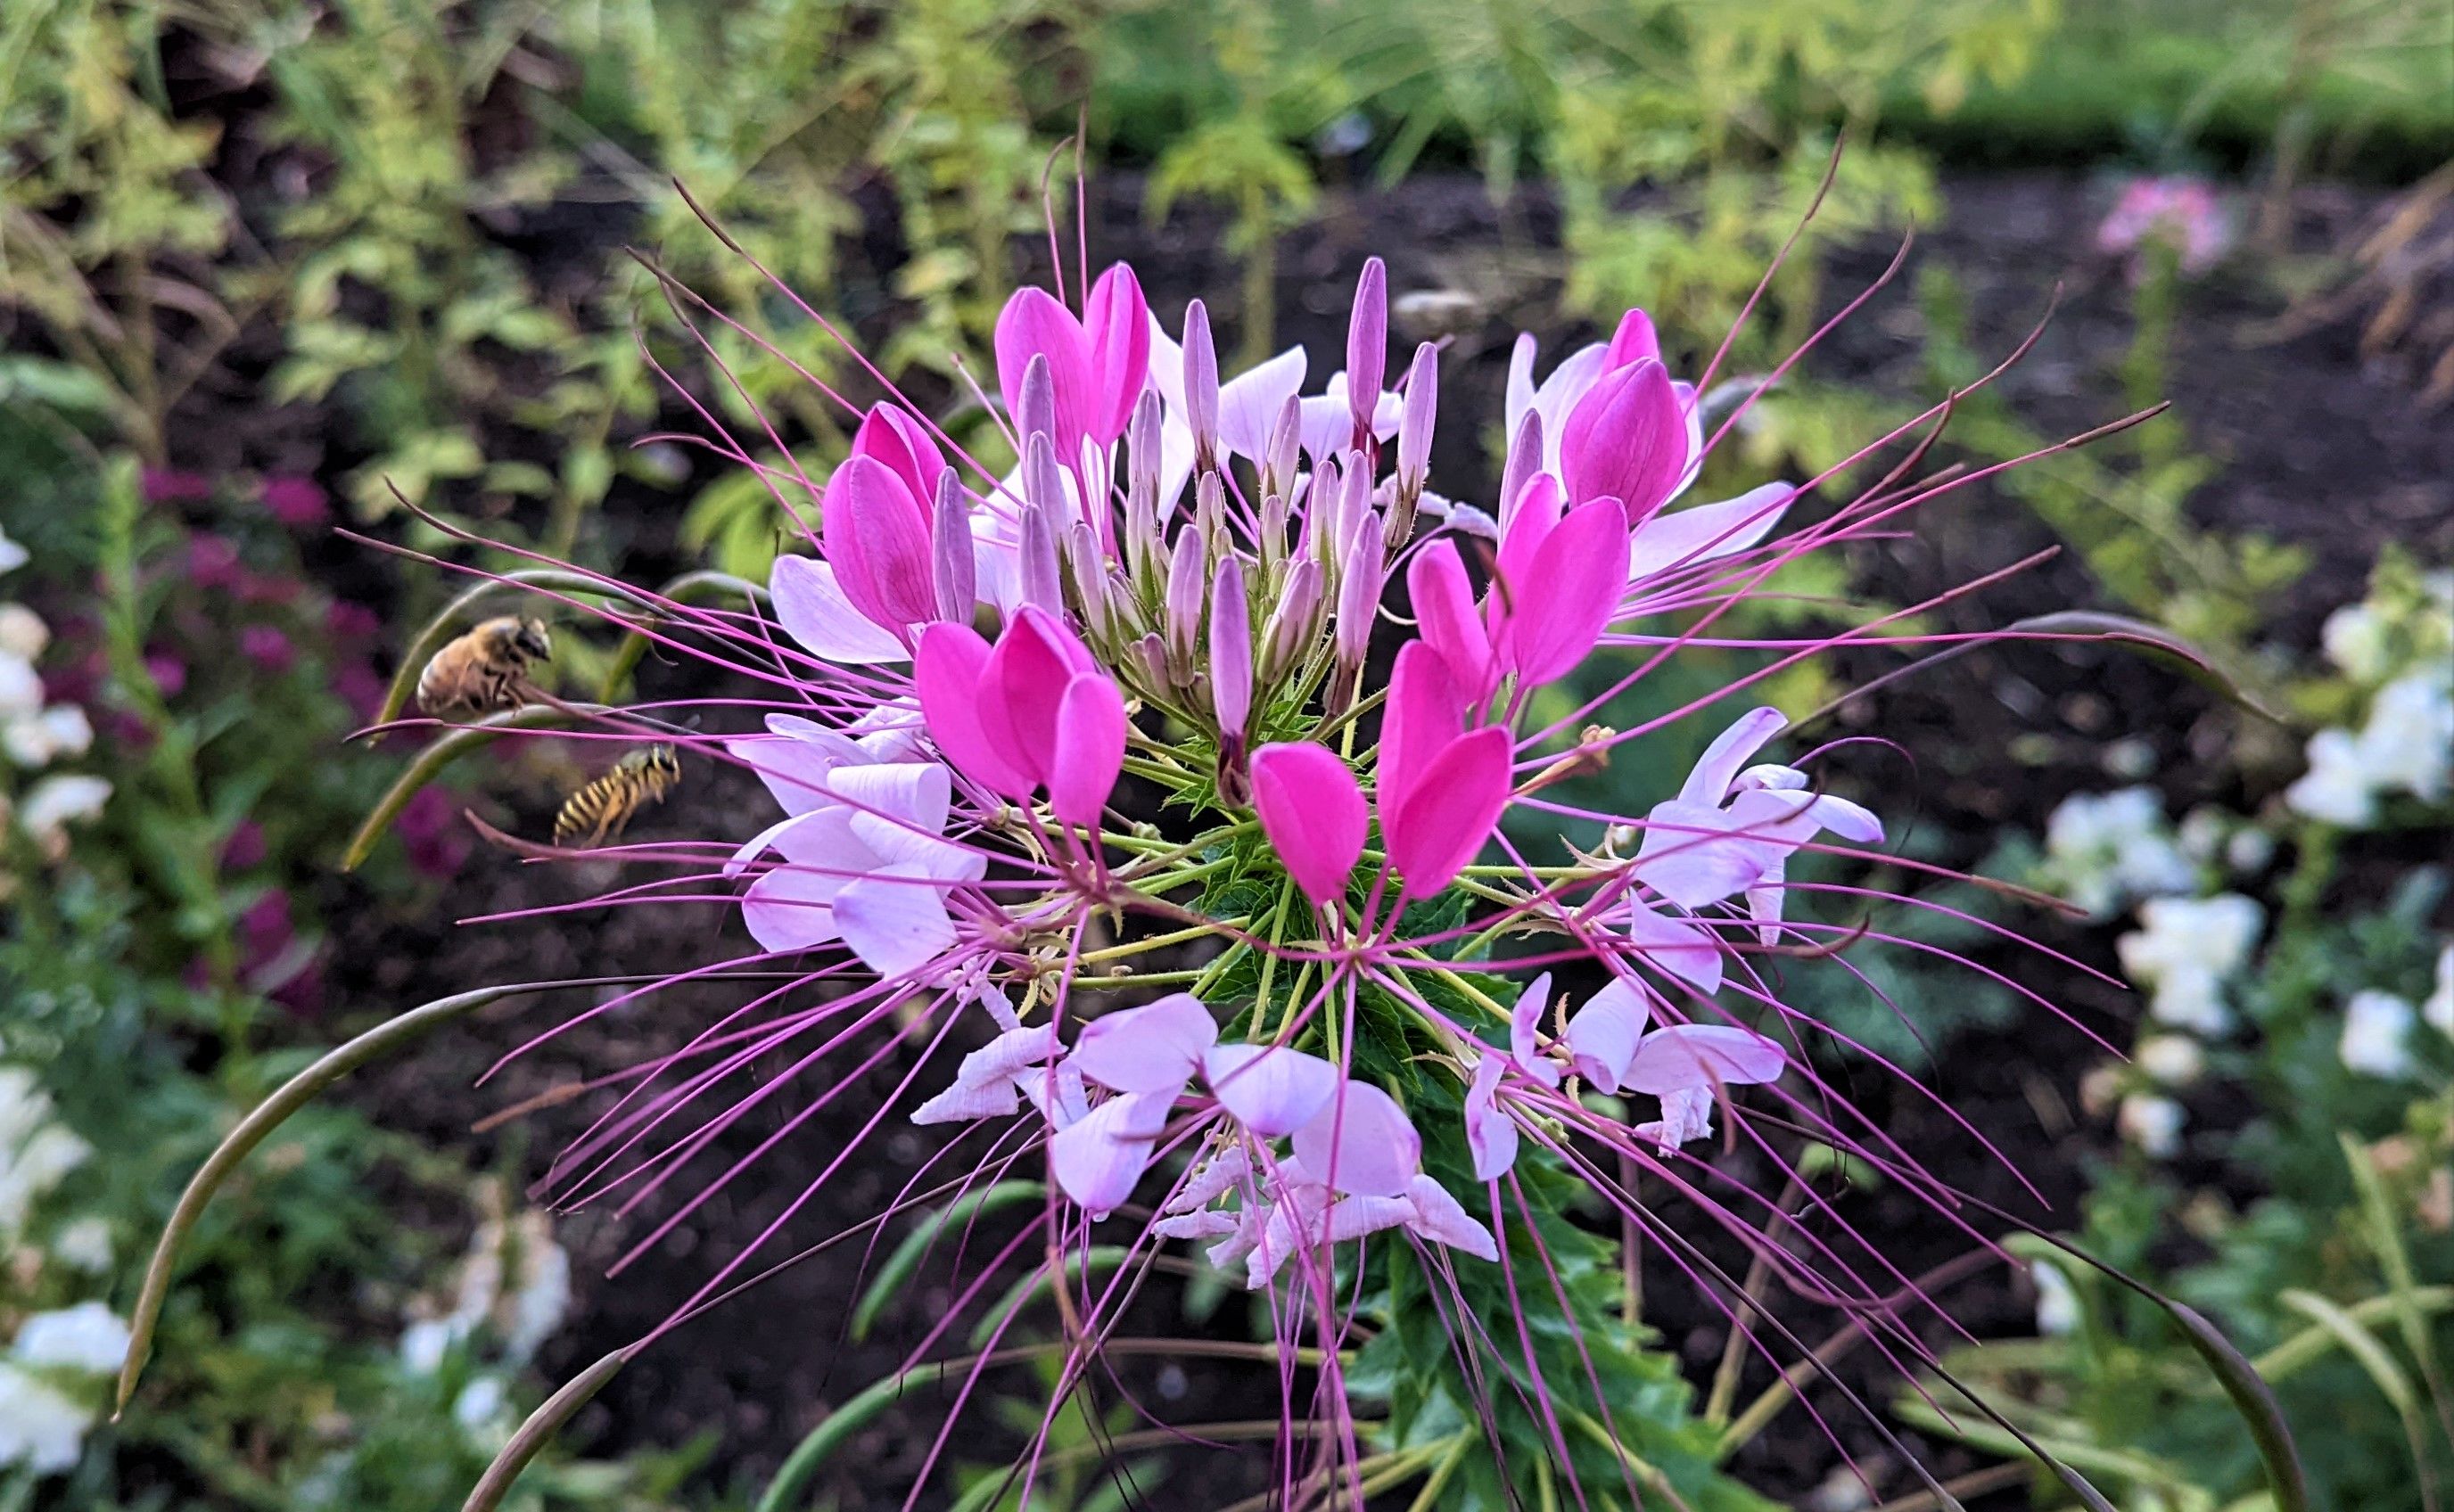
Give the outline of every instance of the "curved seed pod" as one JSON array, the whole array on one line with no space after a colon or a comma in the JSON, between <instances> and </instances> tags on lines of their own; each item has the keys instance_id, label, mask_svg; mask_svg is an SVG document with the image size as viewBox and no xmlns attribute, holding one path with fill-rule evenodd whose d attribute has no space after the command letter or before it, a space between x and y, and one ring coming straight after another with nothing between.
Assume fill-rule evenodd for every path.
<instances>
[{"instance_id":1,"label":"curved seed pod","mask_svg":"<svg viewBox=\"0 0 2454 1512\"><path fill-rule=\"evenodd\" d=\"M463 1504L463 1512L492 1512L501 1504L523 1470L573 1416L607 1384L630 1358L626 1348L606 1355L580 1375L565 1384L524 1420L482 1475Z\"/></svg>"},{"instance_id":2,"label":"curved seed pod","mask_svg":"<svg viewBox=\"0 0 2454 1512\"><path fill-rule=\"evenodd\" d=\"M587 704L533 704L454 727L424 748L384 794L352 837L340 866L346 872L361 865L411 799L462 755L482 747L510 731L556 727L574 723L581 715L609 712L605 706Z\"/></svg>"}]
</instances>

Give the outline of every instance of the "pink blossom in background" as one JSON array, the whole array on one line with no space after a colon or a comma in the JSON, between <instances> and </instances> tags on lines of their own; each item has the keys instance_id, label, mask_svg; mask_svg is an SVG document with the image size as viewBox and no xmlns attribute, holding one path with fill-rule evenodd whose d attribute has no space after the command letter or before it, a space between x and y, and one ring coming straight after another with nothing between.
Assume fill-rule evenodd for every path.
<instances>
[{"instance_id":1,"label":"pink blossom in background","mask_svg":"<svg viewBox=\"0 0 2454 1512\"><path fill-rule=\"evenodd\" d=\"M293 529L307 529L325 524L331 516L329 496L319 484L310 477L274 473L264 478L261 496L264 505L276 521Z\"/></svg>"},{"instance_id":2,"label":"pink blossom in background","mask_svg":"<svg viewBox=\"0 0 2454 1512\"><path fill-rule=\"evenodd\" d=\"M224 843L220 857L220 865L225 872L244 871L262 863L267 853L265 833L261 825L251 819L240 821Z\"/></svg>"},{"instance_id":3,"label":"pink blossom in background","mask_svg":"<svg viewBox=\"0 0 2454 1512\"><path fill-rule=\"evenodd\" d=\"M2131 179L2123 188L2114 207L2098 228L2096 239L2099 249L2110 255L2131 255L2133 277L2142 270L2135 254L2152 241L2171 248L2183 273L2200 274L2213 267L2229 248L2233 230L2213 186L2203 180L2182 176L2153 176Z\"/></svg>"},{"instance_id":4,"label":"pink blossom in background","mask_svg":"<svg viewBox=\"0 0 2454 1512\"><path fill-rule=\"evenodd\" d=\"M394 821L394 830L401 838L408 862L414 872L431 880L445 880L456 874L468 858L473 844L454 795L442 788L427 787L414 794Z\"/></svg>"},{"instance_id":5,"label":"pink blossom in background","mask_svg":"<svg viewBox=\"0 0 2454 1512\"><path fill-rule=\"evenodd\" d=\"M147 468L140 473L140 496L149 504L198 502L211 497L216 487L214 480L201 473L172 469Z\"/></svg>"},{"instance_id":6,"label":"pink blossom in background","mask_svg":"<svg viewBox=\"0 0 2454 1512\"><path fill-rule=\"evenodd\" d=\"M286 633L273 626L251 625L242 628L239 638L241 653L263 670L276 674L287 671L295 665L297 657L296 647Z\"/></svg>"}]
</instances>

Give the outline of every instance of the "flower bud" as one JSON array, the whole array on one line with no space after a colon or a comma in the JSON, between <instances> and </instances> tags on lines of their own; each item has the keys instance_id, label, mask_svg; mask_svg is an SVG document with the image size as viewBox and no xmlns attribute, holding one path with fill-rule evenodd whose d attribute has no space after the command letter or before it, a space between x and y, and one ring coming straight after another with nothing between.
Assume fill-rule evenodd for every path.
<instances>
[{"instance_id":1,"label":"flower bud","mask_svg":"<svg viewBox=\"0 0 2454 1512\"><path fill-rule=\"evenodd\" d=\"M1019 438L1027 445L1029 438L1037 435L1055 436L1056 421L1056 399L1053 372L1045 355L1036 353L1028 361L1018 394L1018 409L1014 417Z\"/></svg>"},{"instance_id":2,"label":"flower bud","mask_svg":"<svg viewBox=\"0 0 2454 1512\"><path fill-rule=\"evenodd\" d=\"M1397 482L1400 496L1410 501L1420 494L1425 486L1438 401L1438 351L1431 343L1418 345L1408 376L1398 439Z\"/></svg>"},{"instance_id":3,"label":"flower bud","mask_svg":"<svg viewBox=\"0 0 2454 1512\"><path fill-rule=\"evenodd\" d=\"M1065 562L1084 625L1094 637L1104 638L1111 628L1112 619L1105 553L1094 529L1087 522L1077 520L1069 528L1066 543Z\"/></svg>"},{"instance_id":4,"label":"flower bud","mask_svg":"<svg viewBox=\"0 0 2454 1512\"><path fill-rule=\"evenodd\" d=\"M1360 275L1352 311L1347 345L1346 370L1356 446L1362 448L1374 445L1374 418L1385 377L1388 321L1385 264L1378 256L1368 259Z\"/></svg>"},{"instance_id":5,"label":"flower bud","mask_svg":"<svg viewBox=\"0 0 2454 1512\"><path fill-rule=\"evenodd\" d=\"M1189 527L1180 528L1176 538L1164 595L1164 625L1168 653L1181 679L1196 666L1203 611L1206 557L1199 530Z\"/></svg>"},{"instance_id":6,"label":"flower bud","mask_svg":"<svg viewBox=\"0 0 2454 1512\"><path fill-rule=\"evenodd\" d=\"M1156 390L1146 390L1137 402L1132 421L1126 472L1126 521L1122 553L1129 578L1139 583L1165 550L1159 528L1158 488L1160 485L1162 404Z\"/></svg>"},{"instance_id":7,"label":"flower bud","mask_svg":"<svg viewBox=\"0 0 2454 1512\"><path fill-rule=\"evenodd\" d=\"M1216 353L1205 306L1197 299L1188 305L1185 318L1183 350L1183 378L1187 424L1193 437L1197 465L1206 470L1216 465L1219 397Z\"/></svg>"},{"instance_id":8,"label":"flower bud","mask_svg":"<svg viewBox=\"0 0 2454 1512\"><path fill-rule=\"evenodd\" d=\"M1290 393L1282 405L1269 433L1262 468L1262 486L1264 492L1277 492L1292 496L1301 455L1301 407L1298 395Z\"/></svg>"},{"instance_id":9,"label":"flower bud","mask_svg":"<svg viewBox=\"0 0 2454 1512\"><path fill-rule=\"evenodd\" d=\"M1213 581L1210 604L1209 645L1213 706L1222 736L1232 740L1240 735L1249 717L1254 675L1252 641L1243 572L1237 558L1230 553L1220 561Z\"/></svg>"},{"instance_id":10,"label":"flower bud","mask_svg":"<svg viewBox=\"0 0 2454 1512\"><path fill-rule=\"evenodd\" d=\"M1368 649L1383 585L1383 527L1378 516L1366 510L1358 527L1352 548L1343 554L1343 576L1338 601L1337 646L1340 665L1349 669L1360 668Z\"/></svg>"},{"instance_id":11,"label":"flower bud","mask_svg":"<svg viewBox=\"0 0 2454 1512\"><path fill-rule=\"evenodd\" d=\"M956 471L949 467L938 474L933 502L932 531L933 579L939 619L969 625L976 600L976 567L969 511Z\"/></svg>"},{"instance_id":12,"label":"flower bud","mask_svg":"<svg viewBox=\"0 0 2454 1512\"><path fill-rule=\"evenodd\" d=\"M1265 650L1260 673L1265 686L1290 671L1298 662L1317 631L1323 588L1323 570L1318 563L1307 559L1295 563L1263 634Z\"/></svg>"}]
</instances>

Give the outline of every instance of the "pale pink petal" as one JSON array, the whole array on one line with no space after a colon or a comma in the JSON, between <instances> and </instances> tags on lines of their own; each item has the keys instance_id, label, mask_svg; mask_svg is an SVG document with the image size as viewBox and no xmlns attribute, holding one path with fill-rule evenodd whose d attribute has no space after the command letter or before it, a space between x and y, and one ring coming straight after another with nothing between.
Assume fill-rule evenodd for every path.
<instances>
[{"instance_id":1,"label":"pale pink petal","mask_svg":"<svg viewBox=\"0 0 2454 1512\"><path fill-rule=\"evenodd\" d=\"M1051 1066L1030 1068L1016 1074L1012 1084L1056 1130L1065 1130L1088 1116L1089 1108L1086 1084L1077 1069L1068 1061L1058 1061Z\"/></svg>"},{"instance_id":2,"label":"pale pink petal","mask_svg":"<svg viewBox=\"0 0 2454 1512\"><path fill-rule=\"evenodd\" d=\"M1418 1209L1405 1196L1358 1196L1345 1198L1334 1204L1329 1210L1326 1239L1332 1243L1349 1242L1387 1229L1411 1224L1418 1217Z\"/></svg>"},{"instance_id":3,"label":"pale pink petal","mask_svg":"<svg viewBox=\"0 0 2454 1512\"><path fill-rule=\"evenodd\" d=\"M1235 1234L1240 1226L1239 1215L1232 1212L1214 1209L1183 1213L1162 1218L1151 1226L1156 1238L1196 1240Z\"/></svg>"},{"instance_id":4,"label":"pale pink petal","mask_svg":"<svg viewBox=\"0 0 2454 1512\"><path fill-rule=\"evenodd\" d=\"M1418 1235L1495 1263L1499 1259L1497 1242L1488 1228L1466 1212L1455 1197L1427 1174L1418 1174L1408 1184L1407 1194L1417 1215L1409 1226Z\"/></svg>"},{"instance_id":5,"label":"pale pink petal","mask_svg":"<svg viewBox=\"0 0 2454 1512\"><path fill-rule=\"evenodd\" d=\"M959 1079L916 1107L910 1116L912 1124L923 1125L970 1122L988 1117L1009 1116L1017 1111L1021 1102L1011 1078L990 1083L974 1083Z\"/></svg>"},{"instance_id":6,"label":"pale pink petal","mask_svg":"<svg viewBox=\"0 0 2454 1512\"><path fill-rule=\"evenodd\" d=\"M1519 332L1513 345L1506 373L1503 403L1503 427L1505 434L1513 438L1518 434L1525 413L1533 408L1536 392L1532 375L1532 368L1539 350L1538 339L1530 332Z\"/></svg>"},{"instance_id":7,"label":"pale pink petal","mask_svg":"<svg viewBox=\"0 0 2454 1512\"><path fill-rule=\"evenodd\" d=\"M1163 1094L1122 1094L1102 1103L1078 1121L1051 1136L1049 1146L1052 1176L1066 1196L1085 1209L1094 1220L1102 1219L1128 1199L1152 1159L1156 1137L1163 1130L1173 1098Z\"/></svg>"},{"instance_id":8,"label":"pale pink petal","mask_svg":"<svg viewBox=\"0 0 2454 1512\"><path fill-rule=\"evenodd\" d=\"M1314 1119L1340 1084L1336 1067L1319 1057L1279 1046L1227 1043L1211 1047L1202 1057L1203 1075L1219 1103L1251 1133L1267 1139L1287 1135Z\"/></svg>"},{"instance_id":9,"label":"pale pink petal","mask_svg":"<svg viewBox=\"0 0 2454 1512\"><path fill-rule=\"evenodd\" d=\"M1090 1081L1121 1092L1176 1094L1185 1086L1217 1039L1217 1026L1209 1009L1190 993L1176 993L1145 1005L1110 1013L1085 1024L1072 1054L1072 1061Z\"/></svg>"},{"instance_id":10,"label":"pale pink petal","mask_svg":"<svg viewBox=\"0 0 2454 1512\"><path fill-rule=\"evenodd\" d=\"M1754 884L1788 847L1755 837L1734 834L1735 821L1720 808L1673 800L1654 806L1648 816L1632 875L1681 907L1693 910L1738 894Z\"/></svg>"},{"instance_id":11,"label":"pale pink petal","mask_svg":"<svg viewBox=\"0 0 2454 1512\"><path fill-rule=\"evenodd\" d=\"M951 777L947 767L935 763L866 763L836 767L825 780L826 793L860 812L896 818L933 836L943 830L949 817L951 802Z\"/></svg>"},{"instance_id":12,"label":"pale pink petal","mask_svg":"<svg viewBox=\"0 0 2454 1512\"><path fill-rule=\"evenodd\" d=\"M1678 794L1682 803L1719 806L1728 797L1736 779L1752 756L1787 726L1786 716L1771 706L1759 706L1742 715L1707 745Z\"/></svg>"},{"instance_id":13,"label":"pale pink petal","mask_svg":"<svg viewBox=\"0 0 2454 1512\"><path fill-rule=\"evenodd\" d=\"M1617 1091L1639 1045L1652 1011L1649 993L1625 978L1614 978L1568 1021L1563 1038L1576 1072L1603 1092Z\"/></svg>"},{"instance_id":14,"label":"pale pink petal","mask_svg":"<svg viewBox=\"0 0 2454 1512\"><path fill-rule=\"evenodd\" d=\"M1785 862L1780 862L1768 868L1761 879L1746 892L1747 910L1760 944L1769 946L1779 944L1785 890Z\"/></svg>"},{"instance_id":15,"label":"pale pink petal","mask_svg":"<svg viewBox=\"0 0 2454 1512\"><path fill-rule=\"evenodd\" d=\"M1316 905L1326 905L1343 896L1348 880L1367 839L1368 814L1357 779L1346 763L1326 747L1309 743L1265 745L1252 757L1251 769L1255 805L1265 834L1291 876Z\"/></svg>"},{"instance_id":16,"label":"pale pink petal","mask_svg":"<svg viewBox=\"0 0 2454 1512\"><path fill-rule=\"evenodd\" d=\"M912 972L952 950L958 939L939 885L900 866L893 866L846 885L834 901L834 917L846 944L863 963L884 979L895 979Z\"/></svg>"},{"instance_id":17,"label":"pale pink petal","mask_svg":"<svg viewBox=\"0 0 2454 1512\"><path fill-rule=\"evenodd\" d=\"M754 881L742 898L745 925L763 949L775 953L806 949L841 938L833 905L853 878L844 874L845 862L821 862L814 865L789 864L765 871ZM809 816L814 826L841 817L831 813Z\"/></svg>"},{"instance_id":18,"label":"pale pink petal","mask_svg":"<svg viewBox=\"0 0 2454 1512\"><path fill-rule=\"evenodd\" d=\"M1755 545L1775 527L1797 492L1789 484L1766 484L1733 499L1654 515L1630 536L1627 580L1634 584L1667 570L1720 559Z\"/></svg>"},{"instance_id":19,"label":"pale pink petal","mask_svg":"<svg viewBox=\"0 0 2454 1512\"><path fill-rule=\"evenodd\" d=\"M825 806L832 801L827 789L828 775L842 765L867 763L872 757L849 737L812 725L808 737L798 733L743 737L723 743L726 753L752 768L787 814L801 814Z\"/></svg>"},{"instance_id":20,"label":"pale pink petal","mask_svg":"<svg viewBox=\"0 0 2454 1512\"><path fill-rule=\"evenodd\" d=\"M1689 1025L1663 1027L1644 1037L1622 1080L1630 1090L1658 1096L1680 1090L1776 1081L1787 1064L1779 1044L1751 1030L1733 1025Z\"/></svg>"},{"instance_id":21,"label":"pale pink petal","mask_svg":"<svg viewBox=\"0 0 2454 1512\"><path fill-rule=\"evenodd\" d=\"M1864 844L1879 844L1883 838L1883 826L1880 818L1860 805L1834 795L1824 794L1815 799L1807 811L1820 826L1856 843Z\"/></svg>"},{"instance_id":22,"label":"pale pink petal","mask_svg":"<svg viewBox=\"0 0 2454 1512\"><path fill-rule=\"evenodd\" d=\"M1244 1144L1235 1144L1223 1147L1191 1172L1176 1195L1164 1206L1162 1211L1171 1214L1185 1213L1206 1206L1245 1181L1251 1170L1251 1161Z\"/></svg>"},{"instance_id":23,"label":"pale pink petal","mask_svg":"<svg viewBox=\"0 0 2454 1512\"><path fill-rule=\"evenodd\" d=\"M1512 1167L1519 1151L1520 1136L1513 1120L1496 1104L1496 1089L1505 1070L1505 1063L1495 1053L1484 1053L1477 1064L1463 1101L1463 1124L1476 1179L1490 1183Z\"/></svg>"},{"instance_id":24,"label":"pale pink petal","mask_svg":"<svg viewBox=\"0 0 2454 1512\"><path fill-rule=\"evenodd\" d=\"M904 661L911 654L891 631L879 627L854 606L843 590L830 563L808 557L790 555L777 558L771 570L770 587L777 618L788 635L813 655L843 665L869 665Z\"/></svg>"},{"instance_id":25,"label":"pale pink petal","mask_svg":"<svg viewBox=\"0 0 2454 1512\"><path fill-rule=\"evenodd\" d=\"M1519 995L1511 1012L1511 1055L1521 1073L1556 1088L1562 1077L1556 1063L1539 1052L1538 1037L1541 1017L1548 1007L1553 982L1547 971L1529 984Z\"/></svg>"},{"instance_id":26,"label":"pale pink petal","mask_svg":"<svg viewBox=\"0 0 2454 1512\"><path fill-rule=\"evenodd\" d=\"M1706 993L1716 992L1723 980L1724 961L1718 935L1701 925L1659 913L1639 901L1630 901L1626 930L1639 956L1650 965Z\"/></svg>"},{"instance_id":27,"label":"pale pink petal","mask_svg":"<svg viewBox=\"0 0 2454 1512\"><path fill-rule=\"evenodd\" d=\"M1271 431L1287 399L1299 393L1306 373L1307 360L1304 348L1296 345L1223 384L1218 394L1220 441L1229 453L1257 461L1264 456Z\"/></svg>"},{"instance_id":28,"label":"pale pink petal","mask_svg":"<svg viewBox=\"0 0 2454 1512\"><path fill-rule=\"evenodd\" d=\"M1409 900L1431 896L1446 886L1489 838L1510 796L1510 741L1507 729L1494 726L1456 738L1422 768L1412 792L1393 814L1384 800L1379 812L1390 863L1402 878L1401 898Z\"/></svg>"},{"instance_id":29,"label":"pale pink petal","mask_svg":"<svg viewBox=\"0 0 2454 1512\"><path fill-rule=\"evenodd\" d=\"M1420 1164L1420 1138L1397 1102L1371 1083L1349 1080L1293 1135L1293 1152L1308 1171L1318 1172L1324 1184L1339 1193L1361 1196L1399 1197Z\"/></svg>"}]
</instances>

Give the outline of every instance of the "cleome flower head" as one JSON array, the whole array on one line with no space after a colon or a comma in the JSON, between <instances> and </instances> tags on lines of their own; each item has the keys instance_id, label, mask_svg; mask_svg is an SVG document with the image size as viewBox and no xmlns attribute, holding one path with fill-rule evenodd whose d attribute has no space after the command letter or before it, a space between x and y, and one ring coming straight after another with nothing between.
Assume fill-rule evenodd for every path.
<instances>
[{"instance_id":1,"label":"cleome flower head","mask_svg":"<svg viewBox=\"0 0 2454 1512\"><path fill-rule=\"evenodd\" d=\"M593 716L614 738L656 739L756 774L775 806L702 846L634 845L600 853L666 867L738 914L756 950L675 980L763 977L755 998L638 1074L557 1164L550 1184L573 1204L626 1185L637 1203L756 1106L789 1109L769 1156L855 1084L886 1107L860 1134L908 1120L953 1139L930 1169L1045 1180L1035 1245L1063 1303L1060 1395L1088 1385L1152 1262L1173 1244L1265 1300L1287 1427L1269 1471L1284 1505L1353 1489L1398 1421L1493 1448L1458 1475L1599 1506L1721 1496L1714 1444L1620 1296L1619 1255L1666 1255L1767 1358L1804 1354L1795 1336L1735 1302L1731 1243L1797 1294L1842 1307L1903 1358L1923 1350L1901 1300L1917 1289L1819 1197L1813 1227L1716 1162L1716 1143L1778 1172L1819 1144L1943 1205L1948 1194L1815 1075L1807 1046L1834 1031L1784 1005L1779 962L1881 939L1797 904L1885 838L1876 811L1826 788L1824 763L1749 686L1844 644L1918 645L1895 623L1801 640L1756 640L1745 604L1799 556L1868 535L1971 475L1879 487L1791 516L1828 478L1689 503L1715 443L1707 372L1676 374L1642 310L1539 376L1530 337L1510 365L1500 487L1487 498L1438 494L1429 465L1443 412L1436 347L1389 362L1386 275L1376 258L1358 281L1342 368L1317 382L1302 348L1224 376L1202 304L1163 319L1131 269L1015 296L996 326L991 413L1011 465L986 465L899 392L856 412L848 458L821 480L719 440L801 526L754 614L656 599L647 634L722 692ZM1654 674L1700 647L1739 671L1701 697L1655 695ZM774 1240L783 1219L742 1247L683 1309L714 1296ZM644 1247L739 1177L735 1162L662 1218ZM1656 752L1691 729L1692 766L1667 769ZM624 906L674 906L654 885L613 895ZM809 1191L835 1177L854 1151L826 1148ZM976 1341L991 1352L1019 1325L1012 1308ZM1016 1473L1027 1502L1047 1426ZM725 733L674 724L679 706Z\"/></svg>"}]
</instances>

